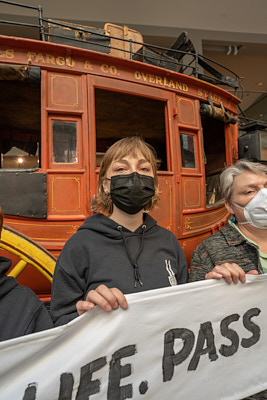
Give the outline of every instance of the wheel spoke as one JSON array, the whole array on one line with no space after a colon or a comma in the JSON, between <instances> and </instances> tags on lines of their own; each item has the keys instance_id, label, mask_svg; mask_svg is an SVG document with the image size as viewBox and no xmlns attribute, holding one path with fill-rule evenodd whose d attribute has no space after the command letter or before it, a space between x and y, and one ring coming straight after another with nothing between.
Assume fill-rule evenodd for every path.
<instances>
[{"instance_id":1,"label":"wheel spoke","mask_svg":"<svg viewBox=\"0 0 267 400\"><path fill-rule=\"evenodd\" d=\"M26 267L28 263L26 261L22 260L20 260L12 269L9 273L8 275L13 277L16 278L20 275L19 274L23 272L23 271Z\"/></svg>"}]
</instances>

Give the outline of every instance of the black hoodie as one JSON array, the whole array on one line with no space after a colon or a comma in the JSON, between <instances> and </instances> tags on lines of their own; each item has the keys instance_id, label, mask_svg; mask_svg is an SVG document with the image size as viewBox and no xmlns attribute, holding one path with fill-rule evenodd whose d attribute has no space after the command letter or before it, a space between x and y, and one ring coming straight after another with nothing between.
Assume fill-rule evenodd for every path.
<instances>
[{"instance_id":1,"label":"black hoodie","mask_svg":"<svg viewBox=\"0 0 267 400\"><path fill-rule=\"evenodd\" d=\"M6 276L6 273L10 267L12 262L8 259L4 257L0 257L0 341L6 340L32 333L48 329L53 327L51 318L43 303L38 298L32 290L26 287L19 285L17 281L12 277Z\"/></svg>"},{"instance_id":2,"label":"black hoodie","mask_svg":"<svg viewBox=\"0 0 267 400\"><path fill-rule=\"evenodd\" d=\"M185 256L174 234L166 229L157 225L155 220L149 214L144 214L144 223L134 233L120 226L116 222L101 214L95 214L87 219L74 235L67 241L57 261L53 281L52 289L51 316L56 325L61 325L68 322L78 316L76 309L76 303L80 300L84 300L89 290L95 289L102 283L110 288L116 287L126 294L155 289L187 282L188 274Z\"/></svg>"}]
</instances>

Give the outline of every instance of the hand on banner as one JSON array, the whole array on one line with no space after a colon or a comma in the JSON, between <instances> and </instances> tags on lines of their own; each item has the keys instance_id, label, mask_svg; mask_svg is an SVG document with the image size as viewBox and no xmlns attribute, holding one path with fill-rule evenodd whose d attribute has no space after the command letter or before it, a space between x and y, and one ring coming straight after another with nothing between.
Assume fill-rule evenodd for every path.
<instances>
[{"instance_id":1,"label":"hand on banner","mask_svg":"<svg viewBox=\"0 0 267 400\"><path fill-rule=\"evenodd\" d=\"M205 275L205 279L219 279L224 278L228 284L232 282L236 283L240 280L243 284L246 280L246 275L244 271L238 264L232 263L225 263L221 265L217 265L212 269L213 270ZM256 270L252 270L247 273L253 275L258 275L258 271Z\"/></svg>"},{"instance_id":2,"label":"hand on banner","mask_svg":"<svg viewBox=\"0 0 267 400\"><path fill-rule=\"evenodd\" d=\"M88 311L94 309L96 305L100 306L104 311L109 312L113 309L117 309L120 305L123 309L127 309L128 306L127 301L123 293L119 289L115 288L109 288L103 284L99 286L94 290L90 290L87 295L85 301L78 301L76 304L76 308L79 315L83 314L83 313Z\"/></svg>"}]
</instances>

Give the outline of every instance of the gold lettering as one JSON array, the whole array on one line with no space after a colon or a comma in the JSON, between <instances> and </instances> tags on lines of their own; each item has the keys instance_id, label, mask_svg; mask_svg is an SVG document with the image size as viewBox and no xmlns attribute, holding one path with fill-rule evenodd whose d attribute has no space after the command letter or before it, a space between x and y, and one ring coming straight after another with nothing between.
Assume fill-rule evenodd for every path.
<instances>
[{"instance_id":1,"label":"gold lettering","mask_svg":"<svg viewBox=\"0 0 267 400\"><path fill-rule=\"evenodd\" d=\"M58 66L59 65L61 66L65 65L65 61L64 57L59 56L56 58L56 62Z\"/></svg>"},{"instance_id":2,"label":"gold lettering","mask_svg":"<svg viewBox=\"0 0 267 400\"><path fill-rule=\"evenodd\" d=\"M74 67L75 64L74 60L70 57L66 57L66 65L70 67Z\"/></svg>"},{"instance_id":3,"label":"gold lettering","mask_svg":"<svg viewBox=\"0 0 267 400\"><path fill-rule=\"evenodd\" d=\"M108 65L104 64L102 64L100 68L101 68L102 72L107 73L108 73Z\"/></svg>"},{"instance_id":4,"label":"gold lettering","mask_svg":"<svg viewBox=\"0 0 267 400\"><path fill-rule=\"evenodd\" d=\"M27 61L33 61L33 59L36 55L36 53L32 52L28 52L27 55Z\"/></svg>"},{"instance_id":5,"label":"gold lettering","mask_svg":"<svg viewBox=\"0 0 267 400\"><path fill-rule=\"evenodd\" d=\"M221 97L215 94L214 96L213 94L213 100L217 102L221 102L222 101Z\"/></svg>"},{"instance_id":6,"label":"gold lettering","mask_svg":"<svg viewBox=\"0 0 267 400\"><path fill-rule=\"evenodd\" d=\"M141 71L141 75L145 83L147 80L147 74L145 74L142 72Z\"/></svg>"},{"instance_id":7,"label":"gold lettering","mask_svg":"<svg viewBox=\"0 0 267 400\"><path fill-rule=\"evenodd\" d=\"M101 67L102 72L107 73L109 73L113 75L116 75L117 73L118 72L116 67L114 66L109 66L105 64L102 64Z\"/></svg>"},{"instance_id":8,"label":"gold lettering","mask_svg":"<svg viewBox=\"0 0 267 400\"><path fill-rule=\"evenodd\" d=\"M60 56L56 57L50 54L45 54L32 52L28 52L27 55L27 61L30 62L40 63L53 65L57 65L62 66L67 65L72 68L75 64L74 60L70 57L66 57ZM10 57L11 59L11 54Z\"/></svg>"},{"instance_id":9,"label":"gold lettering","mask_svg":"<svg viewBox=\"0 0 267 400\"><path fill-rule=\"evenodd\" d=\"M140 80L141 78L140 72L139 71L135 71L134 74L135 79Z\"/></svg>"},{"instance_id":10,"label":"gold lettering","mask_svg":"<svg viewBox=\"0 0 267 400\"><path fill-rule=\"evenodd\" d=\"M85 61L84 66L85 69L92 70L92 65L90 61Z\"/></svg>"},{"instance_id":11,"label":"gold lettering","mask_svg":"<svg viewBox=\"0 0 267 400\"><path fill-rule=\"evenodd\" d=\"M42 53L38 53L35 59L35 62L38 62L45 63L45 61L44 57Z\"/></svg>"},{"instance_id":12,"label":"gold lettering","mask_svg":"<svg viewBox=\"0 0 267 400\"><path fill-rule=\"evenodd\" d=\"M9 59L15 58L14 57L14 50L10 49L7 49L5 53L6 54L6 58Z\"/></svg>"},{"instance_id":13,"label":"gold lettering","mask_svg":"<svg viewBox=\"0 0 267 400\"><path fill-rule=\"evenodd\" d=\"M183 84L183 91L188 91L188 86L185 84Z\"/></svg>"},{"instance_id":14,"label":"gold lettering","mask_svg":"<svg viewBox=\"0 0 267 400\"><path fill-rule=\"evenodd\" d=\"M156 84L158 84L163 85L162 78L157 76L156 77Z\"/></svg>"},{"instance_id":15,"label":"gold lettering","mask_svg":"<svg viewBox=\"0 0 267 400\"><path fill-rule=\"evenodd\" d=\"M164 76L163 84L164 86L168 86L168 81Z\"/></svg>"},{"instance_id":16,"label":"gold lettering","mask_svg":"<svg viewBox=\"0 0 267 400\"><path fill-rule=\"evenodd\" d=\"M134 78L138 80L142 80L142 81L167 87L167 88L171 88L187 92L189 89L187 84L178 82L173 80L168 80L167 76L163 78L162 77L144 73L144 72L135 71L134 74Z\"/></svg>"},{"instance_id":17,"label":"gold lettering","mask_svg":"<svg viewBox=\"0 0 267 400\"><path fill-rule=\"evenodd\" d=\"M49 64L56 65L55 62L55 57L53 55L47 54L46 55L46 63Z\"/></svg>"},{"instance_id":18,"label":"gold lettering","mask_svg":"<svg viewBox=\"0 0 267 400\"><path fill-rule=\"evenodd\" d=\"M114 75L117 74L117 68L114 66L110 66L109 69L110 73Z\"/></svg>"},{"instance_id":19,"label":"gold lettering","mask_svg":"<svg viewBox=\"0 0 267 400\"><path fill-rule=\"evenodd\" d=\"M205 98L208 98L208 95L211 99L212 100L216 102L220 102L219 103L222 101L221 97L216 94L210 93L212 92L207 92L207 91L202 89L198 89L198 96Z\"/></svg>"}]
</instances>

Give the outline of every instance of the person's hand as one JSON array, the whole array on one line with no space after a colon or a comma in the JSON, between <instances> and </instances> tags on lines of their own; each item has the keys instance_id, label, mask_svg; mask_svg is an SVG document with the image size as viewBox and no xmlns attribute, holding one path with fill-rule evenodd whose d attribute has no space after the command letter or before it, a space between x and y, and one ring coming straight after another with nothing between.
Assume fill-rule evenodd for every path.
<instances>
[{"instance_id":1,"label":"person's hand","mask_svg":"<svg viewBox=\"0 0 267 400\"><path fill-rule=\"evenodd\" d=\"M246 273L249 275L258 275L259 274L257 270L252 270Z\"/></svg>"},{"instance_id":2,"label":"person's hand","mask_svg":"<svg viewBox=\"0 0 267 400\"><path fill-rule=\"evenodd\" d=\"M119 289L115 288L109 288L104 285L100 285L94 290L90 290L87 295L85 301L78 301L76 304L76 308L79 315L80 315L89 310L92 310L97 305L101 307L104 311L108 312L113 309L117 309L120 305L123 309L127 309L128 306L127 301L123 293Z\"/></svg>"},{"instance_id":3,"label":"person's hand","mask_svg":"<svg viewBox=\"0 0 267 400\"><path fill-rule=\"evenodd\" d=\"M240 280L243 284L246 280L246 275L242 268L237 264L233 263L225 263L221 265L217 265L212 269L213 270L205 275L205 279L219 279L224 278L228 284L232 282L236 283ZM248 274L258 275L258 271L256 270L251 270Z\"/></svg>"}]
</instances>

